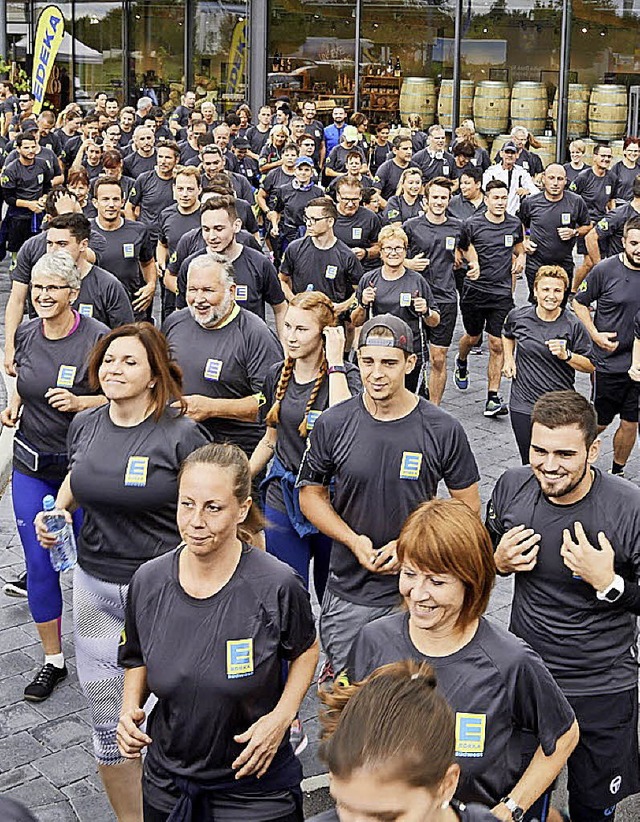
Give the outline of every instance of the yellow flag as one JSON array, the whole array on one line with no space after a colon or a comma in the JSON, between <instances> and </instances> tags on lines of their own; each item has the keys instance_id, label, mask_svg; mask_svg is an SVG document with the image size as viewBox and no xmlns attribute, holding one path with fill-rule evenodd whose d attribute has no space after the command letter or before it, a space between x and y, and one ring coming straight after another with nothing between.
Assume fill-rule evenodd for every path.
<instances>
[{"instance_id":1,"label":"yellow flag","mask_svg":"<svg viewBox=\"0 0 640 822\"><path fill-rule=\"evenodd\" d=\"M246 19L237 22L233 32L229 55L230 72L227 81L227 93L232 94L236 93L241 82L245 70L246 52L247 45L246 40Z\"/></svg>"},{"instance_id":2,"label":"yellow flag","mask_svg":"<svg viewBox=\"0 0 640 822\"><path fill-rule=\"evenodd\" d=\"M41 111L49 79L64 33L64 16L58 7L51 5L44 8L39 17L34 47L32 79L32 90L35 100L33 111L36 116Z\"/></svg>"}]
</instances>

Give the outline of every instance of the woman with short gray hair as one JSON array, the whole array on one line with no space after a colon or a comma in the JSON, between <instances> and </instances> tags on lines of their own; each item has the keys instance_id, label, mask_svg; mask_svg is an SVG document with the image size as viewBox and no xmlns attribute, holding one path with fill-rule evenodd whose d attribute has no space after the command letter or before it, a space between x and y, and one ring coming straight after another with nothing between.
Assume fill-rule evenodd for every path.
<instances>
[{"instance_id":1,"label":"woman with short gray hair","mask_svg":"<svg viewBox=\"0 0 640 822\"><path fill-rule=\"evenodd\" d=\"M109 331L106 326L90 317L82 316L71 307L79 293L81 277L69 253L60 251L45 254L32 269L31 296L37 317L18 326L15 341L15 359L17 374L16 392L0 416L3 425L14 428L20 422L14 438L12 486L13 505L27 569L27 594L30 610L38 631L45 655L44 664L23 693L26 700L38 702L47 698L67 673L60 642L61 630L62 600L58 572L53 569L48 552L38 544L33 524L34 518L42 508L43 497L49 494L55 496L67 472L66 438L68 428L75 413L105 401L103 397L91 392L87 377L88 356L95 342ZM74 525L79 526L83 514L79 510L74 517Z\"/></svg>"}]
</instances>

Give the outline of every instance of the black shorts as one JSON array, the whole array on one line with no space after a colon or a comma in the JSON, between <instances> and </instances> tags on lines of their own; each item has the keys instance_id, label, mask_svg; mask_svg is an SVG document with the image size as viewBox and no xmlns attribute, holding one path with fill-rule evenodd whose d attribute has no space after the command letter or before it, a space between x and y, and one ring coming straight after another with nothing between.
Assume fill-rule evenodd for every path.
<instances>
[{"instance_id":1,"label":"black shorts","mask_svg":"<svg viewBox=\"0 0 640 822\"><path fill-rule=\"evenodd\" d=\"M439 304L440 322L436 327L428 329L429 344L448 348L451 344L457 319L457 302L451 302Z\"/></svg>"},{"instance_id":2,"label":"black shorts","mask_svg":"<svg viewBox=\"0 0 640 822\"><path fill-rule=\"evenodd\" d=\"M13 253L18 252L26 241L36 233L38 229L34 230L34 219L19 219L7 217L7 250ZM38 215L35 222L39 226L41 220Z\"/></svg>"},{"instance_id":3,"label":"black shorts","mask_svg":"<svg viewBox=\"0 0 640 822\"><path fill-rule=\"evenodd\" d=\"M567 698L575 713L580 729L580 739L568 762L568 790L582 806L597 809L610 808L626 797L640 792L640 759L638 749L638 687L619 693Z\"/></svg>"},{"instance_id":4,"label":"black shorts","mask_svg":"<svg viewBox=\"0 0 640 822\"><path fill-rule=\"evenodd\" d=\"M597 413L598 424L604 426L609 425L618 414L621 420L632 422L638 422L638 404L640 396L640 384L632 380L626 372L616 373L609 373L596 371L593 398L594 407Z\"/></svg>"},{"instance_id":5,"label":"black shorts","mask_svg":"<svg viewBox=\"0 0 640 822\"><path fill-rule=\"evenodd\" d=\"M485 330L490 335L500 339L506 315L515 307L511 297L497 297L492 301L488 294L485 299L481 302L474 298L462 298L460 308L464 327L467 334L472 337L480 337Z\"/></svg>"}]
</instances>

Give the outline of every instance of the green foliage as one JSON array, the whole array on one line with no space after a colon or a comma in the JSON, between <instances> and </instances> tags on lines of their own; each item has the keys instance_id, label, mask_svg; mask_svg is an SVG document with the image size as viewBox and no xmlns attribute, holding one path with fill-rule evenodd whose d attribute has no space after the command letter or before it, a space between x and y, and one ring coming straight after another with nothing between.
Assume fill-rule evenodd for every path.
<instances>
[{"instance_id":1,"label":"green foliage","mask_svg":"<svg viewBox=\"0 0 640 822\"><path fill-rule=\"evenodd\" d=\"M30 78L24 70L16 64L11 62L7 63L4 58L0 55L0 76L6 76L14 85L18 92L30 91Z\"/></svg>"}]
</instances>

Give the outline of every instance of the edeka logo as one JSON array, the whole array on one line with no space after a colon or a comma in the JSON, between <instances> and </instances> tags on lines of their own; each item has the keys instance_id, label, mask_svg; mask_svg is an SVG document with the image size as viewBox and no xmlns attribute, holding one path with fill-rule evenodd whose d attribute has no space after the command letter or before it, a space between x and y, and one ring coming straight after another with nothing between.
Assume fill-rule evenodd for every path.
<instances>
[{"instance_id":1,"label":"edeka logo","mask_svg":"<svg viewBox=\"0 0 640 822\"><path fill-rule=\"evenodd\" d=\"M125 486L134 487L146 487L149 459L150 458L142 456L130 456L126 469L124 482Z\"/></svg>"},{"instance_id":2,"label":"edeka logo","mask_svg":"<svg viewBox=\"0 0 640 822\"><path fill-rule=\"evenodd\" d=\"M253 638L238 640L229 640L226 644L227 653L226 666L227 678L230 679L251 676L254 672L253 647Z\"/></svg>"},{"instance_id":3,"label":"edeka logo","mask_svg":"<svg viewBox=\"0 0 640 822\"><path fill-rule=\"evenodd\" d=\"M34 48L34 60L32 78L32 90L35 100L33 110L36 115L40 113L44 99L51 71L64 35L64 18L60 9L52 5L44 8L39 17Z\"/></svg>"},{"instance_id":4,"label":"edeka logo","mask_svg":"<svg viewBox=\"0 0 640 822\"><path fill-rule=\"evenodd\" d=\"M227 93L232 94L236 93L243 80L243 76L245 71L246 49L246 20L241 20L236 25L233 32L229 55L229 61L231 68L227 81Z\"/></svg>"},{"instance_id":5,"label":"edeka logo","mask_svg":"<svg viewBox=\"0 0 640 822\"><path fill-rule=\"evenodd\" d=\"M482 757L484 750L486 727L486 714L480 714L466 713L456 712L456 719L455 755L459 757Z\"/></svg>"}]
</instances>

